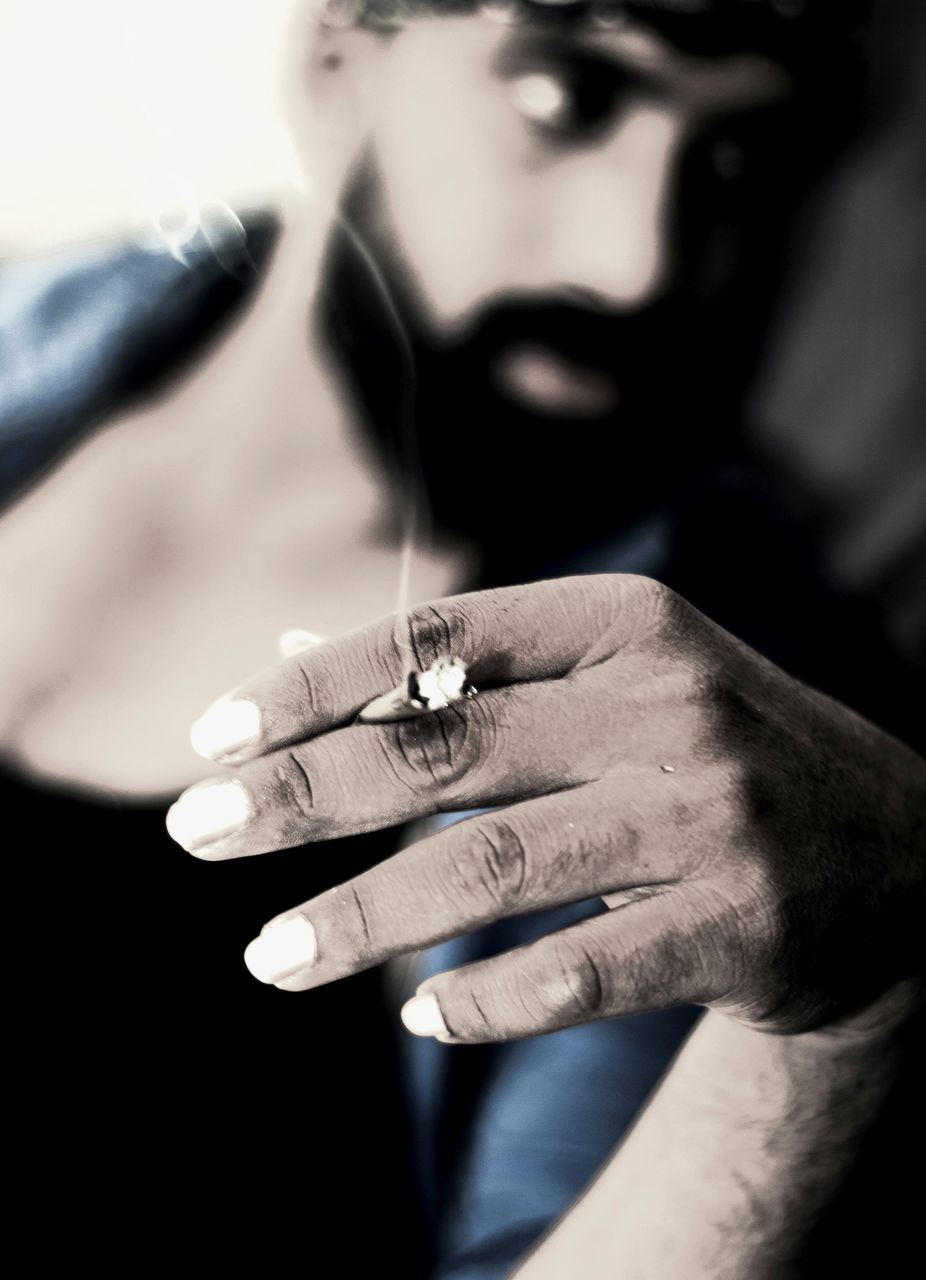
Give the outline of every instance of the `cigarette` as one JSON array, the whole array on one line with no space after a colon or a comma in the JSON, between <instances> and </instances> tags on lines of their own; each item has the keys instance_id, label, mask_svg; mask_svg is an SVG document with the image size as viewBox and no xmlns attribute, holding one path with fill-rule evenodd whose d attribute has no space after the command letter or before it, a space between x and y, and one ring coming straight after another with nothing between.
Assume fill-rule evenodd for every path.
<instances>
[{"instance_id":1,"label":"cigarette","mask_svg":"<svg viewBox=\"0 0 926 1280\"><path fill-rule=\"evenodd\" d=\"M362 709L357 718L358 723L386 723L415 718L444 708L460 700L473 698L477 691L468 678L465 665L457 658L444 657L437 660L424 672L413 672L393 690L374 699Z\"/></svg>"}]
</instances>

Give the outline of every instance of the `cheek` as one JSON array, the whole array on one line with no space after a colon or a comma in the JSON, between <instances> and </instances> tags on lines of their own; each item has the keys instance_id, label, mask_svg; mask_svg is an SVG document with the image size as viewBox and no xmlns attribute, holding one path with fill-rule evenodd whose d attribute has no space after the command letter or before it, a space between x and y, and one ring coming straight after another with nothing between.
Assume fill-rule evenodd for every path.
<instances>
[{"instance_id":1,"label":"cheek","mask_svg":"<svg viewBox=\"0 0 926 1280\"><path fill-rule=\"evenodd\" d=\"M383 102L374 127L374 142L380 164L388 223L432 320L449 329L464 324L474 309L489 296L517 287L518 245L524 243L522 212L525 208L516 123L500 91L462 58L425 62L423 57L410 64L408 55L397 62L385 84Z\"/></svg>"}]
</instances>

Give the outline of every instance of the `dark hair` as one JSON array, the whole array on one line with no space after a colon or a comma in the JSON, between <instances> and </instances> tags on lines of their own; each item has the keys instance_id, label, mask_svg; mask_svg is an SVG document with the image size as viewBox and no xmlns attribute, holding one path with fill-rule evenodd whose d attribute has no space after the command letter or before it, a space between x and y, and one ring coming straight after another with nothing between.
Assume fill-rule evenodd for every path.
<instances>
[{"instance_id":1,"label":"dark hair","mask_svg":"<svg viewBox=\"0 0 926 1280\"><path fill-rule=\"evenodd\" d=\"M575 23L609 23L625 15L658 27L671 39L696 51L710 52L747 45L783 54L811 44L827 46L832 54L856 40L866 20L871 0L329 0L322 19L334 26L355 24L385 31L394 30L419 17L483 11L554 22Z\"/></svg>"}]
</instances>

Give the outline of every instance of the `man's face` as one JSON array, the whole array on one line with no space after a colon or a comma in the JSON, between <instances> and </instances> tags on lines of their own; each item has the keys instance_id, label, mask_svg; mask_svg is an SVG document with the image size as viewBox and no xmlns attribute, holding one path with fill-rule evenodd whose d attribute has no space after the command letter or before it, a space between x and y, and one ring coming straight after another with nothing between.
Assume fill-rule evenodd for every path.
<instances>
[{"instance_id":1,"label":"man's face","mask_svg":"<svg viewBox=\"0 0 926 1280\"><path fill-rule=\"evenodd\" d=\"M777 114L786 116L791 87L788 71L760 51L732 47L716 58L687 51L649 25L623 19L572 24L534 5L531 16L508 22L487 12L416 20L383 43L370 144L346 202L347 216L378 264L414 343L418 372L419 446L432 494L435 475L448 487L454 453L439 444L448 438L497 477L489 502L510 504L511 486L528 483L541 506L566 482L587 485L589 511L621 496L629 478L642 494L652 458L663 457L662 479L685 466L718 393L736 388L750 315L729 305L738 283L743 302L743 260L759 214L760 242L773 240L788 152L768 147ZM452 503L451 524L466 525L462 506Z\"/></svg>"},{"instance_id":2,"label":"man's face","mask_svg":"<svg viewBox=\"0 0 926 1280\"><path fill-rule=\"evenodd\" d=\"M742 53L711 60L683 53L650 28L626 21L608 26L571 26L538 10L536 17L511 24L480 15L417 21L396 37L387 53L371 152L379 177L382 227L388 230L427 328L447 341L464 341L495 308L563 303L605 321L642 312L679 282L675 218L682 195L681 171L695 144L712 178L710 198L722 205L724 180L734 186L743 156L723 133L788 96L789 80L783 68L756 54ZM586 419L614 410L621 392L612 373L553 342L534 339L527 328L523 341L515 334L494 359L491 372L500 390L536 413Z\"/></svg>"}]
</instances>

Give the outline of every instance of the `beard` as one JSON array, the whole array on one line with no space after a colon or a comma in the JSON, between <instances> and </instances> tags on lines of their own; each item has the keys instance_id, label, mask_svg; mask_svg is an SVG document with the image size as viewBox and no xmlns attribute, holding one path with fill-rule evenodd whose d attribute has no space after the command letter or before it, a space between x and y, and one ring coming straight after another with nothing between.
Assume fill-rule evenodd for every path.
<instances>
[{"instance_id":1,"label":"beard","mask_svg":"<svg viewBox=\"0 0 926 1280\"><path fill-rule=\"evenodd\" d=\"M405 505L428 513L436 534L461 538L477 548L483 567L480 585L487 586L535 576L583 549L620 534L644 515L672 504L673 496L702 472L736 451L738 410L755 356L755 323L747 323L746 306L755 314L756 291L707 301L694 289L676 289L646 308L622 316L564 301L562 295L496 296L486 302L461 337L447 338L428 321L394 236L382 225L381 183L370 155L357 168L329 242L314 321L319 339L371 445L392 478ZM605 378L619 389L616 406L594 418L532 412L504 394L493 371L507 352L525 346L545 348Z\"/></svg>"}]
</instances>

